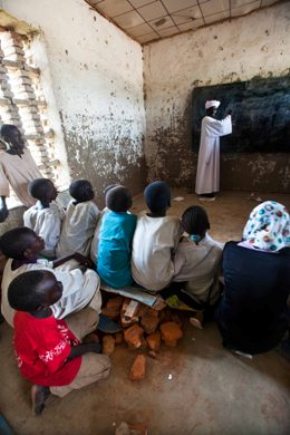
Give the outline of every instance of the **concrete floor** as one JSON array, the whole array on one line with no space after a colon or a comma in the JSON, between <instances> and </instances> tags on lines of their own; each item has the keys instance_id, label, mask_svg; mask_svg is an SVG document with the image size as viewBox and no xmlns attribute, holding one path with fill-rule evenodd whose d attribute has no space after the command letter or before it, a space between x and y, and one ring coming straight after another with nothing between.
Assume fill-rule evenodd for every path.
<instances>
[{"instance_id":1,"label":"concrete floor","mask_svg":"<svg viewBox=\"0 0 290 435\"><path fill-rule=\"evenodd\" d=\"M136 353L121 345L112 356L113 369L110 378L98 384L72 393L64 399L53 398L40 418L31 415L28 383L21 379L16 368L11 343L12 331L5 323L0 326L1 342L1 372L0 409L17 434L72 435L114 435L115 427L122 421L147 424L149 435L231 434L236 435L245 434L281 435L290 433L290 364L276 351L257 356L252 361L232 355L221 347L220 336L214 323L202 331L195 330L187 323L185 336L176 349L162 348L156 361L147 357L148 368L146 379L136 384L128 380L128 372ZM221 194L216 202L206 205L212 225L211 235L222 241L239 238L248 213L257 204L245 193L228 193ZM185 197L182 202L174 202L170 214L180 215L185 208L197 202L195 197L182 191L175 191L173 195ZM263 200L275 199L290 207L290 195L273 195L262 195ZM143 209L144 205L140 195L134 203L135 211Z\"/></svg>"}]
</instances>

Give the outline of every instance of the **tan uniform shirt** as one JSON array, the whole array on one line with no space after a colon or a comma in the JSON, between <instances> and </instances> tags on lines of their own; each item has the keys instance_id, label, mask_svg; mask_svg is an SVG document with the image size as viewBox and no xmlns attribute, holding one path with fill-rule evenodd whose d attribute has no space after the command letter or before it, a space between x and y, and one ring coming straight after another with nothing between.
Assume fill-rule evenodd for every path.
<instances>
[{"instance_id":1,"label":"tan uniform shirt","mask_svg":"<svg viewBox=\"0 0 290 435\"><path fill-rule=\"evenodd\" d=\"M28 207L32 206L37 201L30 196L27 189L30 182L37 178L42 178L42 176L28 149L24 147L24 152L22 156L14 155L7 153L6 151L0 150L0 196L9 197L9 184L10 184L16 195L23 204Z\"/></svg>"}]
</instances>

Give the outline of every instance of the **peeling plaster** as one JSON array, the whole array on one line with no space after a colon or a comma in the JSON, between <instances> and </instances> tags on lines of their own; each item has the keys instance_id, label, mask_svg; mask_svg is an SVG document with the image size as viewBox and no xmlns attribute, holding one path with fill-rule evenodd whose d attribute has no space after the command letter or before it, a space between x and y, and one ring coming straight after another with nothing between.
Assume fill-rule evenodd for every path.
<instances>
[{"instance_id":1,"label":"peeling plaster","mask_svg":"<svg viewBox=\"0 0 290 435\"><path fill-rule=\"evenodd\" d=\"M281 76L289 74L290 32L289 18L286 17L289 10L289 3L275 5L269 8L255 12L248 16L206 28L176 36L166 40L148 44L144 47L145 63L144 69L146 94L146 136L145 153L149 168L149 180L159 175L174 185L194 185L195 179L197 155L191 152L191 97L194 86L213 85L248 80L256 76L262 78ZM224 190L252 190L290 192L290 181L289 177L290 155L266 154L254 154L248 155L235 154L221 156L221 185ZM173 113L178 122L172 124ZM249 176L245 177L246 172Z\"/></svg>"},{"instance_id":2,"label":"peeling plaster","mask_svg":"<svg viewBox=\"0 0 290 435\"><path fill-rule=\"evenodd\" d=\"M93 184L97 192L97 198L101 200L104 187L113 182L125 183L135 193L140 192L144 187L146 172L144 156L145 116L143 93L143 52L141 46L131 39L100 15L95 12L82 0L59 1L55 0L42 0L40 8L38 0L3 0L3 6L18 17L42 29L46 39L48 55L50 62L52 79L57 105L61 118L71 177L88 178Z\"/></svg>"}]
</instances>

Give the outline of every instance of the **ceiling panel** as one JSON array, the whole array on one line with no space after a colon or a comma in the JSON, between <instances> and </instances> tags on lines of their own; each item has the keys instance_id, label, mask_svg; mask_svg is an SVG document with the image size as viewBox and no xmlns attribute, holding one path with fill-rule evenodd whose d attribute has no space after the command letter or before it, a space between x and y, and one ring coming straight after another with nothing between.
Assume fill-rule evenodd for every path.
<instances>
[{"instance_id":1,"label":"ceiling panel","mask_svg":"<svg viewBox=\"0 0 290 435\"><path fill-rule=\"evenodd\" d=\"M130 34L133 36L138 37L146 34L152 32L152 28L146 23L145 23L134 27L130 28Z\"/></svg>"},{"instance_id":2,"label":"ceiling panel","mask_svg":"<svg viewBox=\"0 0 290 435\"><path fill-rule=\"evenodd\" d=\"M125 14L120 15L114 18L114 20L121 28L126 29L145 23L144 19L138 14L138 12L133 10L133 11L128 12Z\"/></svg>"},{"instance_id":3,"label":"ceiling panel","mask_svg":"<svg viewBox=\"0 0 290 435\"><path fill-rule=\"evenodd\" d=\"M156 20L150 21L150 25L159 33L160 30L163 29L175 26L176 27L171 17L170 16L166 16ZM176 30L178 30L177 27Z\"/></svg>"},{"instance_id":4,"label":"ceiling panel","mask_svg":"<svg viewBox=\"0 0 290 435\"><path fill-rule=\"evenodd\" d=\"M96 8L102 12L106 15L110 17L114 17L121 14L131 10L133 10L133 8L131 4L126 0L106 0L96 4Z\"/></svg>"},{"instance_id":5,"label":"ceiling panel","mask_svg":"<svg viewBox=\"0 0 290 435\"><path fill-rule=\"evenodd\" d=\"M166 9L164 7L161 2L162 1L156 1L154 2L149 4L138 9L139 12L146 21L148 21L160 18L166 15L167 15Z\"/></svg>"},{"instance_id":6,"label":"ceiling panel","mask_svg":"<svg viewBox=\"0 0 290 435\"><path fill-rule=\"evenodd\" d=\"M193 6L197 4L197 0L163 0L162 2L169 13L170 13L183 9Z\"/></svg>"},{"instance_id":7,"label":"ceiling panel","mask_svg":"<svg viewBox=\"0 0 290 435\"><path fill-rule=\"evenodd\" d=\"M245 15L255 10L277 3L282 0L84 0L99 12L112 21L120 28L124 30L129 36L143 44L152 41L164 38L198 28Z\"/></svg>"},{"instance_id":8,"label":"ceiling panel","mask_svg":"<svg viewBox=\"0 0 290 435\"><path fill-rule=\"evenodd\" d=\"M260 0L256 0L256 1L250 3L244 4L244 5L237 8L233 8L231 12L231 16L234 17L236 17L242 15L247 14L252 11L256 9L260 6L261 1Z\"/></svg>"}]
</instances>

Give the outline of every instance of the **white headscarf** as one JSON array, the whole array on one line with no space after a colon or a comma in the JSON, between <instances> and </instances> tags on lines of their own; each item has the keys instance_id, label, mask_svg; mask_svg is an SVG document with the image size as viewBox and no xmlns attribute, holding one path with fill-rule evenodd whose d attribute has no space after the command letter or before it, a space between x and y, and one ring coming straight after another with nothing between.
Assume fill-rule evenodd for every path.
<instances>
[{"instance_id":1,"label":"white headscarf","mask_svg":"<svg viewBox=\"0 0 290 435\"><path fill-rule=\"evenodd\" d=\"M208 109L212 107L218 108L220 105L221 104L220 101L216 100L209 100L207 101L206 101L205 105L205 109Z\"/></svg>"},{"instance_id":2,"label":"white headscarf","mask_svg":"<svg viewBox=\"0 0 290 435\"><path fill-rule=\"evenodd\" d=\"M277 252L286 247L290 247L290 217L286 207L279 203L274 201L266 201L253 209L243 232L243 239L249 247L269 252Z\"/></svg>"}]
</instances>

